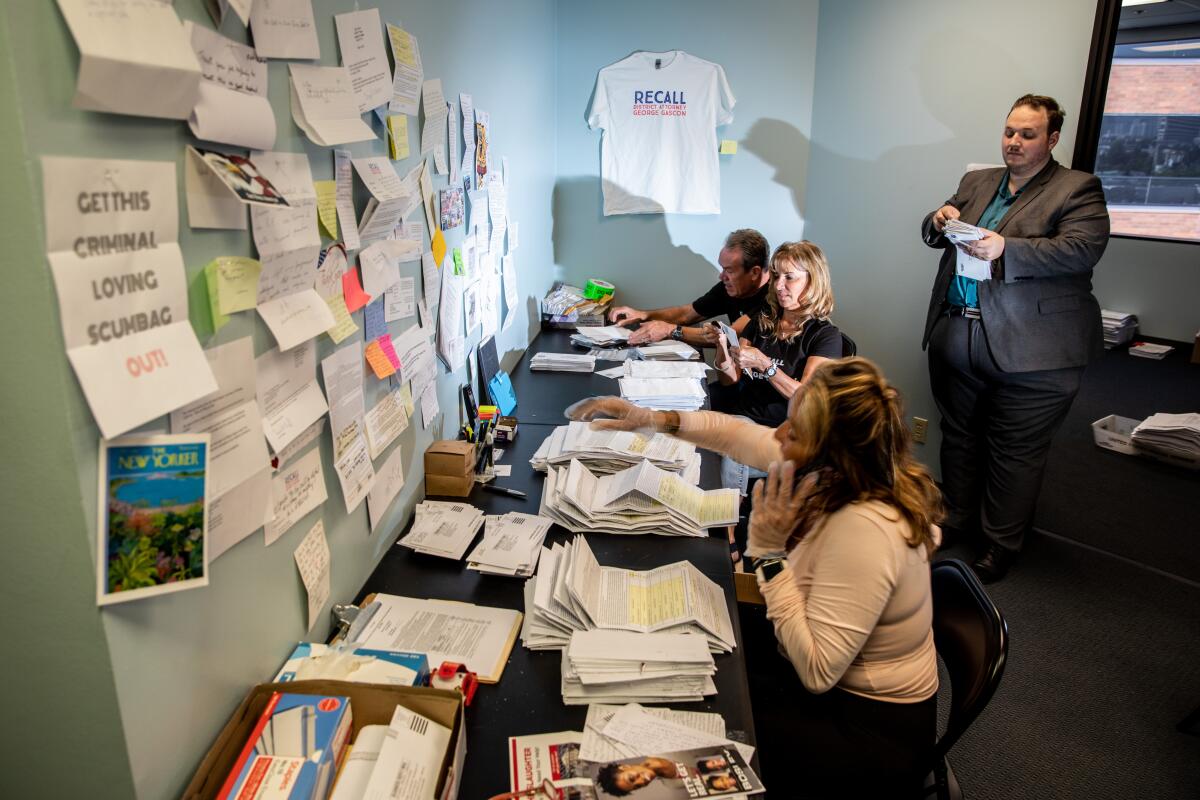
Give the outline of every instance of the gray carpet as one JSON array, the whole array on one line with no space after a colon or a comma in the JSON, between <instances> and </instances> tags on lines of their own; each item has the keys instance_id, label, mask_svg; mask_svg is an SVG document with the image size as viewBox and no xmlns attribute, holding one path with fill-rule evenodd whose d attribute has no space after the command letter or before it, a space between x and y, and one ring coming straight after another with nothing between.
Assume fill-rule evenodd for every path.
<instances>
[{"instance_id":1,"label":"gray carpet","mask_svg":"<svg viewBox=\"0 0 1200 800\"><path fill-rule=\"evenodd\" d=\"M1200 589L1120 560L1056 538L1036 535L1009 577L988 589L1008 621L1011 639L1009 661L1001 686L987 709L951 752L951 762L970 800L1014 800L1056 798L1161 798L1200 799L1200 737L1178 733L1174 727L1200 700ZM779 672L771 691L752 691L762 770L771 798L803 797L799 791L780 791L780 783L803 774L803 755L787 747L784 672ZM750 674L779 670L770 628L758 610L743 606L741 615ZM969 550L959 546L946 554L969 559Z\"/></svg>"}]
</instances>

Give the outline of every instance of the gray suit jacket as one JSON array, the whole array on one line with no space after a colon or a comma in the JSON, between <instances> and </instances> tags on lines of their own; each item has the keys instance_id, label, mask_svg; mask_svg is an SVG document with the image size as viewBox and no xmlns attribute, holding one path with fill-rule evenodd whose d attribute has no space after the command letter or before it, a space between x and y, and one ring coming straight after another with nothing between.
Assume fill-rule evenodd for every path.
<instances>
[{"instance_id":1,"label":"gray suit jacket","mask_svg":"<svg viewBox=\"0 0 1200 800\"><path fill-rule=\"evenodd\" d=\"M995 230L1005 238L1004 254L992 264L992 279L979 282L979 304L989 346L998 366L1008 373L1081 366L1104 350L1099 306L1091 291L1092 270L1104 251L1109 237L1109 218L1100 180L1090 174L1065 168L1052 160L1030 181ZM933 211L922 222L922 238L928 246L943 249L930 300L922 346L926 348L934 325L945 307L945 298L956 268L955 246L933 228ZM976 224L996 192L1004 167L968 172L947 204L959 209L962 221Z\"/></svg>"}]
</instances>

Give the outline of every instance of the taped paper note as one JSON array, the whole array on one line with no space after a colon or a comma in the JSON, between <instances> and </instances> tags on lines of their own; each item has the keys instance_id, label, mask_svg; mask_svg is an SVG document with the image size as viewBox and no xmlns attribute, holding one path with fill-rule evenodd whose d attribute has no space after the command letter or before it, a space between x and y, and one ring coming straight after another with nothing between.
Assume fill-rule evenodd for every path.
<instances>
[{"instance_id":1,"label":"taped paper note","mask_svg":"<svg viewBox=\"0 0 1200 800\"><path fill-rule=\"evenodd\" d=\"M303 517L326 501L327 494L319 449L314 449L301 458L293 465L278 472L272 481L272 506L273 518L264 525L265 544L269 546L276 541Z\"/></svg>"},{"instance_id":2,"label":"taped paper note","mask_svg":"<svg viewBox=\"0 0 1200 800\"><path fill-rule=\"evenodd\" d=\"M236 42L189 21L183 25L201 68L203 79L199 86L198 100L188 119L190 130L199 139L234 145L251 149L268 150L274 146L276 135L275 116L267 97L268 77L267 62L256 54L254 48Z\"/></svg>"},{"instance_id":3,"label":"taped paper note","mask_svg":"<svg viewBox=\"0 0 1200 800\"><path fill-rule=\"evenodd\" d=\"M253 0L250 15L256 50L259 56L266 58L318 60L320 53L311 0Z\"/></svg>"},{"instance_id":4,"label":"taped paper note","mask_svg":"<svg viewBox=\"0 0 1200 800\"><path fill-rule=\"evenodd\" d=\"M361 119L349 74L345 67L326 67L292 64L290 68L291 82L291 103L293 119L311 141L323 147L376 139L375 133Z\"/></svg>"},{"instance_id":5,"label":"taped paper note","mask_svg":"<svg viewBox=\"0 0 1200 800\"><path fill-rule=\"evenodd\" d=\"M334 16L343 66L348 69L359 113L365 113L388 103L392 95L391 80L384 45L379 11L376 7Z\"/></svg>"}]
</instances>

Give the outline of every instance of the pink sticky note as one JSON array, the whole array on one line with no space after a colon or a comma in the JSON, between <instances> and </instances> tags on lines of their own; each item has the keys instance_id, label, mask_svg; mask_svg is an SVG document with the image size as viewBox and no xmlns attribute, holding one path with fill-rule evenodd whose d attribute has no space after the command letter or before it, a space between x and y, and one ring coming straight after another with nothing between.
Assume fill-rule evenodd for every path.
<instances>
[{"instance_id":1,"label":"pink sticky note","mask_svg":"<svg viewBox=\"0 0 1200 800\"><path fill-rule=\"evenodd\" d=\"M376 377L381 380L395 374L396 370L380 345L378 340L374 340L367 345L364 351L365 356Z\"/></svg>"},{"instance_id":2,"label":"pink sticky note","mask_svg":"<svg viewBox=\"0 0 1200 800\"><path fill-rule=\"evenodd\" d=\"M380 346L382 351L388 359L394 370L399 370L401 365L397 355L395 352L393 342L390 335L383 335L376 340Z\"/></svg>"},{"instance_id":3,"label":"pink sticky note","mask_svg":"<svg viewBox=\"0 0 1200 800\"><path fill-rule=\"evenodd\" d=\"M365 293L360 282L357 269L352 267L342 274L343 293L347 309L351 314L371 302L371 296Z\"/></svg>"}]
</instances>

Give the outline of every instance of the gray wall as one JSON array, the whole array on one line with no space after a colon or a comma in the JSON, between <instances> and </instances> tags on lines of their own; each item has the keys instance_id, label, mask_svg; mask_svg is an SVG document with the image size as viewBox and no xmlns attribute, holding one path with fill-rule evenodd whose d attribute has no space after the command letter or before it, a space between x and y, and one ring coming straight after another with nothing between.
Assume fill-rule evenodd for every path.
<instances>
[{"instance_id":1,"label":"gray wall","mask_svg":"<svg viewBox=\"0 0 1200 800\"><path fill-rule=\"evenodd\" d=\"M814 62L817 49L817 0L752 0L734 6L714 0L651 2L615 0L608 2L564 2L559 5L556 130L558 147L554 207L554 254L562 276L573 283L593 276L607 278L617 285L617 302L647 308L688 303L716 283L716 259L727 232L742 227L758 228L772 245L805 236L805 176L811 132ZM603 218L599 174L601 132L589 130L584 119L599 69L639 50L662 51L680 49L723 66L735 97L734 121L719 132L721 138L739 140L739 154L721 157L721 215L632 215Z\"/></svg>"},{"instance_id":2,"label":"gray wall","mask_svg":"<svg viewBox=\"0 0 1200 800\"><path fill-rule=\"evenodd\" d=\"M323 518L332 554L332 600L352 600L421 495L421 454L434 435L415 420L394 446L404 449L407 482L380 532L370 535L365 504L346 516L325 436L322 448L329 500L268 549L257 532L212 563L209 587L98 610L94 601L97 430L63 352L56 302L43 250L42 190L38 157L43 154L173 161L179 166L189 135L185 123L90 113L70 108L79 54L54 2L6 3L0 14L0 99L4 152L0 159L7 267L6 316L11 345L3 348L4 461L5 555L0 561L0 593L4 600L6 731L0 762L5 797L130 797L177 797L211 740L251 684L271 677L295 642L306 637L305 596L291 553L318 518ZM492 116L492 153L507 156L511 173L510 216L520 224L518 318L497 340L510 364L536 329L535 300L551 280L550 202L553 195L554 0L521 0L498 7L482 0L406 4L378 2L384 22L399 22L419 39L427 78L440 77L448 99L465 90ZM286 61L270 66L270 96L280 132L275 149L308 153L316 181L332 177L332 154L307 142L291 119ZM179 235L190 283L213 256L254 254L248 232L192 231L182 218ZM258 354L273 346L273 339L252 313L239 314L214 337L205 330L202 294L193 293L193 320L206 347L253 334ZM333 14L354 9L355 0L315 0L323 64L339 64ZM458 426L457 391L466 374L439 370L439 395L447 431ZM200 0L177 0L179 15L212 26ZM355 155L386 153L384 141L350 145ZM231 14L222 31L244 41L246 35ZM419 151L419 120L410 117L412 150ZM308 636L321 641L330 629L325 617ZM384 387L368 381L366 403L372 405ZM334 345L321 336L318 356L328 355ZM391 324L393 334L416 322L412 319ZM415 155L396 167L404 172L418 161ZM447 237L452 247L461 241L460 228ZM403 274L419 274L418 264L407 264ZM14 749L13 738L35 745Z\"/></svg>"},{"instance_id":3,"label":"gray wall","mask_svg":"<svg viewBox=\"0 0 1200 800\"><path fill-rule=\"evenodd\" d=\"M1103 307L1138 314L1140 334L1182 341L1190 344L1200 329L1200 245L1169 242L1113 238L1094 276L1095 293Z\"/></svg>"}]
</instances>

